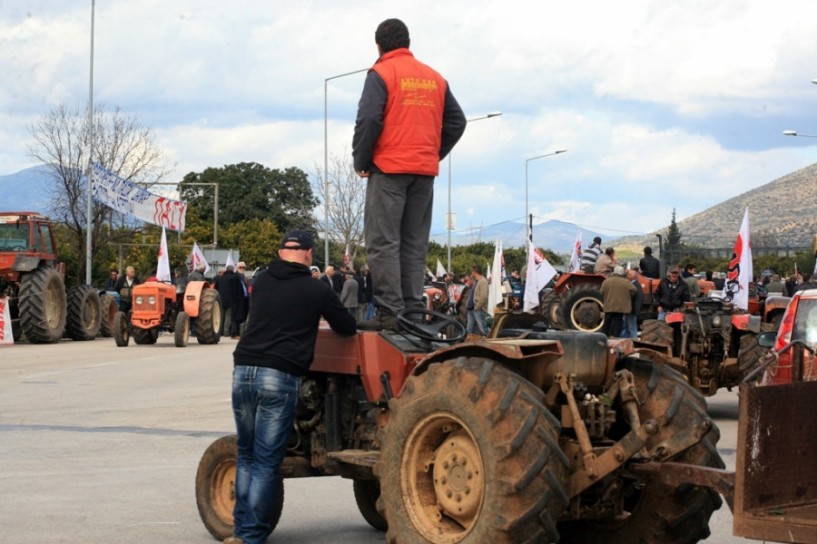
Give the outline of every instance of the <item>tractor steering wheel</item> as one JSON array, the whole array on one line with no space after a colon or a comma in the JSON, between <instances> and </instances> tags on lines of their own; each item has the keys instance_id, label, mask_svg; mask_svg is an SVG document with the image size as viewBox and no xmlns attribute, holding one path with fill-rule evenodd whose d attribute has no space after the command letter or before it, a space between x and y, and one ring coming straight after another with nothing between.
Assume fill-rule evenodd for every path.
<instances>
[{"instance_id":1,"label":"tractor steering wheel","mask_svg":"<svg viewBox=\"0 0 817 544\"><path fill-rule=\"evenodd\" d=\"M411 333L424 340L433 342L454 343L462 341L466 336L466 328L459 321L439 312L422 309L405 309L397 314L396 319L399 328Z\"/></svg>"}]
</instances>

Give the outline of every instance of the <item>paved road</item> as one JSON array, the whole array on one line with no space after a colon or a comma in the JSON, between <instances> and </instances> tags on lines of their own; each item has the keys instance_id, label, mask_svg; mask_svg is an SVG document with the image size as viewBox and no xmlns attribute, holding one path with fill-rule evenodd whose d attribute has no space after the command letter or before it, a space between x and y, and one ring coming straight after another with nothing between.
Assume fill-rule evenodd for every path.
<instances>
[{"instance_id":1,"label":"paved road","mask_svg":"<svg viewBox=\"0 0 817 544\"><path fill-rule=\"evenodd\" d=\"M214 543L201 523L195 506L194 479L199 457L212 440L233 431L229 397L232 351L236 342L228 339L215 346L190 345L182 349L173 347L172 338L164 334L156 345L117 348L111 338L82 343L66 341L49 346L20 345L0 348L0 527L5 541L37 544L70 543ZM278 544L336 544L383 543L383 534L370 528L356 510L350 482L337 478L287 480L284 514L271 542ZM719 445L726 463L734 468L737 412L737 395L723 392L709 404L723 435ZM731 536L731 515L725 505L713 518L711 543L748 542Z\"/></svg>"}]
</instances>

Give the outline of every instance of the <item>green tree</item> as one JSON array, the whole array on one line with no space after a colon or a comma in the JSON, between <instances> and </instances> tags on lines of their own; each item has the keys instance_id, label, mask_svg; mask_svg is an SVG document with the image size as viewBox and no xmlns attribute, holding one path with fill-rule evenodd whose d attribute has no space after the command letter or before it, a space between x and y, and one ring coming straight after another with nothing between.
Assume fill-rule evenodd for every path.
<instances>
[{"instance_id":1,"label":"green tree","mask_svg":"<svg viewBox=\"0 0 817 544\"><path fill-rule=\"evenodd\" d=\"M677 264L681 258L683 248L682 235L676 223L676 212L674 208L672 214L672 219L667 231L664 242L664 250L666 254L666 258L664 260L669 264Z\"/></svg>"},{"instance_id":2,"label":"green tree","mask_svg":"<svg viewBox=\"0 0 817 544\"><path fill-rule=\"evenodd\" d=\"M271 169L254 162L229 165L219 168L208 168L200 173L191 172L184 177L180 190L182 200L188 202L187 222L192 228L207 227L212 231L215 193L211 187L183 184L188 183L217 183L219 189L218 212L219 232L226 226L250 220L271 221L281 233L298 227L315 234L313 210L317 204L306 173L294 166L283 170ZM212 243L212 234L208 240L201 239L199 243ZM226 245L219 240L220 247Z\"/></svg>"},{"instance_id":3,"label":"green tree","mask_svg":"<svg viewBox=\"0 0 817 544\"><path fill-rule=\"evenodd\" d=\"M251 270L265 265L277 257L277 250L283 234L271 220L250 219L241 222L229 225L223 233L224 247L236 247L240 250L241 258L247 265L248 269Z\"/></svg>"}]
</instances>

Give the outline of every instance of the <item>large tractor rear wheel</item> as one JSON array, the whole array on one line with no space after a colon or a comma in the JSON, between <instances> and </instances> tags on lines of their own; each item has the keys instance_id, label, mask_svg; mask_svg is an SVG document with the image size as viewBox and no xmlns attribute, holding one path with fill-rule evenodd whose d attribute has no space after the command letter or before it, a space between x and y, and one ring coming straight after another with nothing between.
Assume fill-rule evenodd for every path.
<instances>
[{"instance_id":1,"label":"large tractor rear wheel","mask_svg":"<svg viewBox=\"0 0 817 544\"><path fill-rule=\"evenodd\" d=\"M380 489L379 482L375 480L354 479L353 487L356 503L361 514L370 526L380 531L387 531L387 526L386 521L377 510L376 503L380 496Z\"/></svg>"},{"instance_id":2,"label":"large tractor rear wheel","mask_svg":"<svg viewBox=\"0 0 817 544\"><path fill-rule=\"evenodd\" d=\"M118 311L118 306L115 297L104 293L100 295L101 314L100 335L107 338L114 336L115 326L114 319Z\"/></svg>"},{"instance_id":3,"label":"large tractor rear wheel","mask_svg":"<svg viewBox=\"0 0 817 544\"><path fill-rule=\"evenodd\" d=\"M620 492L623 497L625 513L620 519L605 521L580 520L559 524L563 543L604 544L692 544L709 536L709 518L722 504L719 495L711 489L685 484L675 487L653 480L634 478L625 474L621 477L624 485ZM688 384L681 375L666 366L644 359L626 359L622 367L632 371L639 401L638 412L641 423L651 419L659 422L659 431L648 439L646 447L650 452L671 443L675 436L688 433L693 429L709 429L700 442L681 452L671 452L657 461L669 461L716 468L725 468L716 447L720 431L708 417L704 397ZM621 429L622 435L628 429Z\"/></svg>"},{"instance_id":4,"label":"large tractor rear wheel","mask_svg":"<svg viewBox=\"0 0 817 544\"><path fill-rule=\"evenodd\" d=\"M195 323L195 333L199 344L216 344L220 341L222 326L222 307L219 294L216 289L206 288L202 290L200 300L199 315Z\"/></svg>"},{"instance_id":5,"label":"large tractor rear wheel","mask_svg":"<svg viewBox=\"0 0 817 544\"><path fill-rule=\"evenodd\" d=\"M564 486L564 479L569 462L557 443L561 425L543 405L543 393L529 382L493 360L464 358L433 365L423 374L411 377L399 397L389 401L390 419L380 436L382 449L375 471L380 483L381 495L377 507L388 523L387 542L391 544L529 544L558 541L556 521L568 502Z\"/></svg>"},{"instance_id":6,"label":"large tractor rear wheel","mask_svg":"<svg viewBox=\"0 0 817 544\"><path fill-rule=\"evenodd\" d=\"M22 331L31 343L41 344L58 342L62 337L65 329L67 309L66 293L62 277L55 268L44 266L22 276L19 297L20 324Z\"/></svg>"},{"instance_id":7,"label":"large tractor rear wheel","mask_svg":"<svg viewBox=\"0 0 817 544\"><path fill-rule=\"evenodd\" d=\"M86 341L95 339L100 330L102 318L100 296L95 289L87 285L79 285L68 289L68 311L66 332L68 337L77 341Z\"/></svg>"},{"instance_id":8,"label":"large tractor rear wheel","mask_svg":"<svg viewBox=\"0 0 817 544\"><path fill-rule=\"evenodd\" d=\"M655 344L667 347L671 349L674 343L674 331L671 325L662 320L647 320L643 321L640 339L641 341Z\"/></svg>"},{"instance_id":9,"label":"large tractor rear wheel","mask_svg":"<svg viewBox=\"0 0 817 544\"><path fill-rule=\"evenodd\" d=\"M596 332L601 330L604 322L604 307L599 285L589 283L576 285L563 295L561 299L562 326L567 329L577 330L587 332Z\"/></svg>"},{"instance_id":10,"label":"large tractor rear wheel","mask_svg":"<svg viewBox=\"0 0 817 544\"><path fill-rule=\"evenodd\" d=\"M233 534L235 494L237 451L237 435L229 435L218 439L209 446L202 457L197 470L195 487L197 508L205 527L216 540L222 541ZM271 521L273 529L277 526L282 512L284 500L284 480L279 478L275 494L271 503Z\"/></svg>"}]
</instances>

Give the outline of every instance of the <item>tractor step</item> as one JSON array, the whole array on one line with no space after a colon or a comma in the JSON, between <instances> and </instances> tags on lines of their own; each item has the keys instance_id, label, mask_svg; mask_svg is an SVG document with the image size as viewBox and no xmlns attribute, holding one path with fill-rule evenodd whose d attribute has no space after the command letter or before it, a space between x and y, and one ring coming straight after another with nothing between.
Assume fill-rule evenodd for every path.
<instances>
[{"instance_id":1,"label":"tractor step","mask_svg":"<svg viewBox=\"0 0 817 544\"><path fill-rule=\"evenodd\" d=\"M373 468L379 459L380 453L379 451L366 450L341 450L343 451L330 452L326 455L331 459L335 460L342 463L369 468Z\"/></svg>"}]
</instances>

